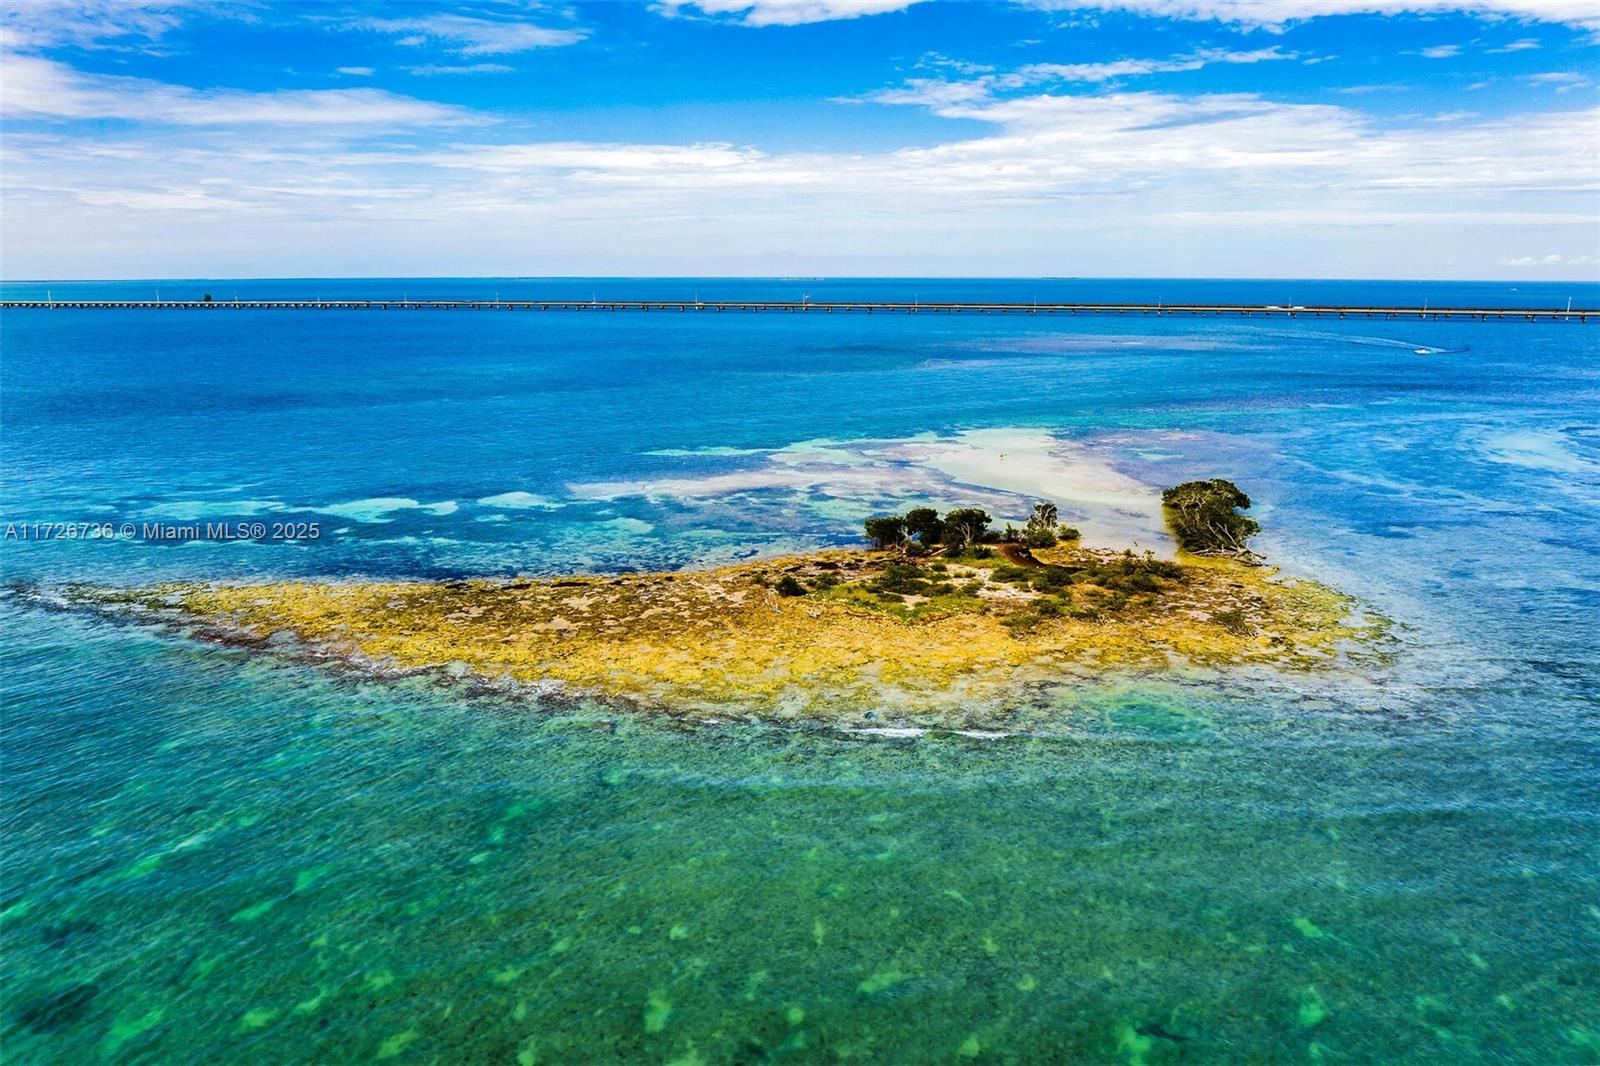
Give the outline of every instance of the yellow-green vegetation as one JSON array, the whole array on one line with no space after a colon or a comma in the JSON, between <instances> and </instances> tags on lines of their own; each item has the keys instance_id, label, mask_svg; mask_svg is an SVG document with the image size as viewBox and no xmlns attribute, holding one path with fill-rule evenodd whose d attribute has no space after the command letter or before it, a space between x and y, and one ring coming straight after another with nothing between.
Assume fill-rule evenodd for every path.
<instances>
[{"instance_id":1,"label":"yellow-green vegetation","mask_svg":"<svg viewBox=\"0 0 1600 1066\"><path fill-rule=\"evenodd\" d=\"M1352 620L1350 600L1313 582L1279 580L1271 571L1225 559L1166 560L1064 544L1036 551L1010 543L914 557L902 550L830 551L703 571L557 579L169 585L95 596L99 601L172 612L222 639L274 641L382 669L437 669L489 679L557 684L562 690L623 699L687 714L753 713L847 717L870 707L905 713L965 707L968 718L1016 704L1030 688L1064 681L1085 668L1252 664L1302 670L1323 667L1377 632L1372 624Z\"/></svg>"}]
</instances>

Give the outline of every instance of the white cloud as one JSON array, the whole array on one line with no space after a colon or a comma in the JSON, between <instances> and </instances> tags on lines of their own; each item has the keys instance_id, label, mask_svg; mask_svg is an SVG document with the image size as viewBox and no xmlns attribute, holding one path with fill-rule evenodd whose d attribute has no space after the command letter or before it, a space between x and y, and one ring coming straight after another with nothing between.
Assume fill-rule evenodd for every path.
<instances>
[{"instance_id":1,"label":"white cloud","mask_svg":"<svg viewBox=\"0 0 1600 1066\"><path fill-rule=\"evenodd\" d=\"M492 145L455 144L445 152L420 154L413 160L433 167L506 175L557 174L581 184L621 186L636 185L712 188L741 183L766 183L773 180L804 181L801 170L789 162L773 167L769 156L757 150L719 142L676 145L587 142L539 142L526 144Z\"/></svg>"},{"instance_id":2,"label":"white cloud","mask_svg":"<svg viewBox=\"0 0 1600 1066\"><path fill-rule=\"evenodd\" d=\"M31 118L106 120L197 126L240 127L265 124L280 125L358 126L387 124L454 125L482 123L481 116L454 106L424 101L374 89L244 91L227 89L200 90L147 79L86 73L45 58L12 53L3 56L4 77L0 79L0 114L10 119Z\"/></svg>"},{"instance_id":3,"label":"white cloud","mask_svg":"<svg viewBox=\"0 0 1600 1066\"><path fill-rule=\"evenodd\" d=\"M1022 83L1056 80L1080 82L1100 82L1123 77L1140 76L1157 73L1194 71L1213 64L1249 64L1298 58L1298 53L1284 52L1275 47L1248 51L1232 51L1221 49L1208 49L1164 59L1127 59L1097 63L1060 64L1044 63L1025 66L1016 73Z\"/></svg>"},{"instance_id":4,"label":"white cloud","mask_svg":"<svg viewBox=\"0 0 1600 1066\"><path fill-rule=\"evenodd\" d=\"M1299 54L1274 47L1249 51L1210 49L1159 59L1124 59L1094 63L1034 63L1010 72L977 74L965 80L909 79L899 87L880 90L861 98L845 98L835 102L864 102L942 107L960 103L977 103L1005 93L1056 82L1097 84L1125 78L1165 73L1196 71L1213 64L1249 64L1297 59Z\"/></svg>"},{"instance_id":5,"label":"white cloud","mask_svg":"<svg viewBox=\"0 0 1600 1066\"><path fill-rule=\"evenodd\" d=\"M1534 38L1521 38L1502 47L1485 50L1491 54L1504 54L1537 49L1541 48L1541 42Z\"/></svg>"},{"instance_id":6,"label":"white cloud","mask_svg":"<svg viewBox=\"0 0 1600 1066\"><path fill-rule=\"evenodd\" d=\"M994 72L995 66L955 59L936 52L926 52L916 63L917 69L953 71L968 76Z\"/></svg>"},{"instance_id":7,"label":"white cloud","mask_svg":"<svg viewBox=\"0 0 1600 1066\"><path fill-rule=\"evenodd\" d=\"M1507 211L1507 205L1553 193L1591 199L1600 183L1600 148L1570 132L1600 122L1598 109L1517 116L1474 122L1453 114L1448 124L1382 130L1357 112L1331 105L1281 103L1248 93L1182 97L1157 92L1085 96L1038 95L1006 100L952 100L928 105L938 115L984 122L992 133L927 146L872 153L774 152L722 142L675 144L584 142L481 143L467 140L436 146L308 144L303 137L257 138L251 146L197 142L182 151L163 140L102 146L90 166L61 146L74 142L14 139L16 168L55 171L62 189L87 180L106 194L120 184L142 185L147 195L201 186L273 211L318 195L346 204L408 201L407 214L439 218L466 212L503 212L508 219L608 204L597 216L617 225L641 207L702 217L709 197L733 220L756 208L815 219L838 207L846 219L875 211L981 210L1026 204L1055 213L1067 205L1112 204L1171 212L1191 203L1204 212L1318 211L1338 197L1394 217L1471 209L1432 200L1438 192L1484 197L1483 210Z\"/></svg>"},{"instance_id":8,"label":"white cloud","mask_svg":"<svg viewBox=\"0 0 1600 1066\"><path fill-rule=\"evenodd\" d=\"M366 66L344 66L336 68L336 73L347 76L366 77L372 76L375 72L374 68Z\"/></svg>"},{"instance_id":9,"label":"white cloud","mask_svg":"<svg viewBox=\"0 0 1600 1066\"><path fill-rule=\"evenodd\" d=\"M515 68L499 63L484 62L480 63L457 65L442 65L432 64L409 66L403 68L409 73L419 76L496 74L509 73Z\"/></svg>"},{"instance_id":10,"label":"white cloud","mask_svg":"<svg viewBox=\"0 0 1600 1066\"><path fill-rule=\"evenodd\" d=\"M1593 255L1565 256L1555 253L1539 256L1521 256L1501 260L1503 265L1515 267L1540 266L1585 266L1600 263L1600 259Z\"/></svg>"},{"instance_id":11,"label":"white cloud","mask_svg":"<svg viewBox=\"0 0 1600 1066\"><path fill-rule=\"evenodd\" d=\"M661 0L654 9L672 18L693 12L706 17L727 17L738 24L751 27L788 26L855 18L904 10L924 0Z\"/></svg>"},{"instance_id":12,"label":"white cloud","mask_svg":"<svg viewBox=\"0 0 1600 1066\"><path fill-rule=\"evenodd\" d=\"M901 87L876 91L863 98L840 98L833 102L846 103L870 102L894 105L911 105L936 107L987 100L991 95L991 85L984 81L949 81L917 78L907 80Z\"/></svg>"},{"instance_id":13,"label":"white cloud","mask_svg":"<svg viewBox=\"0 0 1600 1066\"><path fill-rule=\"evenodd\" d=\"M1575 192L1597 188L1597 147L1567 134L1600 118L1597 111L1381 132L1356 113L1327 105L1278 103L1245 93L1186 98L1148 92L1089 97L1043 95L1009 100L955 100L930 105L939 116L981 120L997 128L988 136L878 154L772 154L727 144L641 145L571 142L489 146L453 145L448 152L423 157L429 165L580 189L727 196L743 190L798 196L889 197L900 205L918 199L979 203L985 198L1042 203L1072 198L1137 200L1164 190L1185 198L1212 197L1215 210L1237 196L1260 208L1270 199L1317 203L1337 192L1392 201L1403 191L1448 190L1508 195L1535 190ZM1408 206L1419 215L1441 208L1420 202Z\"/></svg>"},{"instance_id":14,"label":"white cloud","mask_svg":"<svg viewBox=\"0 0 1600 1066\"><path fill-rule=\"evenodd\" d=\"M418 46L434 41L443 42L452 52L468 56L509 54L574 44L586 38L588 31L582 28L552 28L521 20L493 20L453 14L439 14L412 18L363 18L349 24L356 28L398 35L397 45Z\"/></svg>"},{"instance_id":15,"label":"white cloud","mask_svg":"<svg viewBox=\"0 0 1600 1066\"><path fill-rule=\"evenodd\" d=\"M1561 24L1600 33L1600 6L1590 0L1014 0L1027 6L1050 10L1114 11L1166 18L1215 21L1277 32L1290 23L1328 16L1359 14L1427 14L1456 11L1487 17L1502 17Z\"/></svg>"},{"instance_id":16,"label":"white cloud","mask_svg":"<svg viewBox=\"0 0 1600 1066\"><path fill-rule=\"evenodd\" d=\"M1523 79L1534 85L1552 87L1558 93L1566 93L1585 88L1591 84L1590 79L1584 75L1573 72L1547 72L1528 75Z\"/></svg>"},{"instance_id":17,"label":"white cloud","mask_svg":"<svg viewBox=\"0 0 1600 1066\"><path fill-rule=\"evenodd\" d=\"M1439 59L1455 57L1460 53L1460 46L1455 44L1448 44L1436 46L1426 47L1420 50L1418 54L1428 59Z\"/></svg>"},{"instance_id":18,"label":"white cloud","mask_svg":"<svg viewBox=\"0 0 1600 1066\"><path fill-rule=\"evenodd\" d=\"M964 122L957 132L897 150L783 151L710 139L686 143L513 140L506 122L490 137L472 128L477 113L369 89L249 93L84 74L41 58L7 57L4 263L15 276L312 273L901 273L1290 273L1313 261L1321 271L1371 275L1515 273L1525 247L1587 248L1600 239L1592 204L1600 187L1600 144L1572 133L1597 127L1596 107L1484 117L1452 113L1381 122L1350 106L1285 102L1250 93L1183 96L1165 92L1053 93L1060 71L1040 82L996 88L992 71L961 81L916 82L877 97ZM16 122L11 118L122 119L112 128Z\"/></svg>"},{"instance_id":19,"label":"white cloud","mask_svg":"<svg viewBox=\"0 0 1600 1066\"><path fill-rule=\"evenodd\" d=\"M192 0L21 0L12 0L0 5L0 42L7 50L68 45L94 47L128 38L155 40L178 24L180 11L193 5Z\"/></svg>"}]
</instances>

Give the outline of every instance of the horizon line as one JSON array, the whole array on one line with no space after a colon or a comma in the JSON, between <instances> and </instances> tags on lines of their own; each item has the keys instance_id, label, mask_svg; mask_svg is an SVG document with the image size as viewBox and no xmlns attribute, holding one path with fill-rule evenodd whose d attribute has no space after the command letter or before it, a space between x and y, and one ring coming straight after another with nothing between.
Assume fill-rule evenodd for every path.
<instances>
[{"instance_id":1,"label":"horizon line","mask_svg":"<svg viewBox=\"0 0 1600 1066\"><path fill-rule=\"evenodd\" d=\"M112 277L0 278L0 285L37 284L330 281L518 281L728 281L737 282L938 281L1093 282L1116 281L1336 283L1341 282L1394 282L1414 284L1558 284L1600 285L1600 275L1587 278L1559 277L1460 278L1383 276L1151 275L1003 275L997 274L859 275L793 274L771 275L739 274L590 274L511 275L484 274L394 275L337 274L333 275L144 276Z\"/></svg>"}]
</instances>

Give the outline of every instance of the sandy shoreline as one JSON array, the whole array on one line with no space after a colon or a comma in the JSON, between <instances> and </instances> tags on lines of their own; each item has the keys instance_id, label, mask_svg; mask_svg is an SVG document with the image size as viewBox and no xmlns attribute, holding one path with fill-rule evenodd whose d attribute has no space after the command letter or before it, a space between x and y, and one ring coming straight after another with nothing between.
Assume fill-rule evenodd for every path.
<instances>
[{"instance_id":1,"label":"sandy shoreline","mask_svg":"<svg viewBox=\"0 0 1600 1066\"><path fill-rule=\"evenodd\" d=\"M733 454L747 461L741 469L716 473L669 475L647 479L579 483L568 487L578 500L613 500L632 497L699 502L748 493L783 491L859 504L891 498L969 503L989 508L1001 522L1026 520L1030 500L1055 500L1063 517L1080 528L1092 543L1132 545L1170 554L1174 545L1161 517L1159 491L1117 470L1102 450L1040 430L1021 428L965 430L949 435L925 434L908 438L804 441L766 451L742 449Z\"/></svg>"}]
</instances>

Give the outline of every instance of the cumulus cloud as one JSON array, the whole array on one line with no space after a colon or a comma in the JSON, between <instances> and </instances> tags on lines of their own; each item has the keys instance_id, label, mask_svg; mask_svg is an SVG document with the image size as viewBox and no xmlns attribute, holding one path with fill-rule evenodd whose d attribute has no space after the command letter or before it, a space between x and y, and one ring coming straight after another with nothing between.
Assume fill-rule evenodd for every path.
<instances>
[{"instance_id":1,"label":"cumulus cloud","mask_svg":"<svg viewBox=\"0 0 1600 1066\"><path fill-rule=\"evenodd\" d=\"M509 120L483 132L484 113L368 88L247 92L86 73L42 56L8 55L0 102L6 121L6 267L35 276L292 271L303 273L590 272L820 273L843 264L864 273L942 272L1108 273L1160 263L1170 272L1289 271L1320 247L1365 248L1358 273L1519 271L1525 248L1583 248L1596 230L1593 203L1600 186L1600 144L1572 132L1597 128L1600 110L1592 106L1487 117L1457 111L1381 120L1343 102L1289 102L1254 93L1105 91L1132 79L1213 64L1293 61L1293 51L1266 48L1193 51L1161 58L1035 65L1005 72L925 55L922 78L869 97L879 104L916 107L956 124L920 123L922 141L910 147L800 152L720 139L538 140ZM491 73L487 61L419 66L415 73ZM1144 264L1116 257L1143 241ZM1542 80L1556 88L1577 84L1565 76ZM1556 265L1592 269L1578 257Z\"/></svg>"},{"instance_id":2,"label":"cumulus cloud","mask_svg":"<svg viewBox=\"0 0 1600 1066\"><path fill-rule=\"evenodd\" d=\"M1600 263L1600 259L1593 255L1565 256L1558 253L1552 253L1541 256L1521 256L1501 260L1503 266L1522 267L1588 266Z\"/></svg>"},{"instance_id":3,"label":"cumulus cloud","mask_svg":"<svg viewBox=\"0 0 1600 1066\"><path fill-rule=\"evenodd\" d=\"M7 180L14 187L36 180L70 196L90 189L102 202L124 190L148 205L202 186L267 212L309 211L317 199L342 212L403 203L406 217L486 216L523 219L590 212L614 226L642 214L704 218L705 203L716 202L720 217L755 231L774 214L843 223L883 212L1003 212L1026 206L1054 219L1076 210L1117 211L1132 219L1158 212L1297 212L1312 219L1338 201L1361 211L1423 220L1437 211L1469 216L1471 201L1443 204L1437 194L1484 198L1479 207L1505 213L1507 203L1565 194L1581 204L1592 201L1600 166L1594 141L1570 133L1600 123L1600 109L1423 124L1417 128L1378 128L1358 112L1327 104L1284 103L1253 94L1178 95L1137 91L1094 96L952 97L917 101L939 116L977 121L990 128L984 135L883 152L774 152L732 143L484 142L462 139L433 147L255 138L249 146L205 137L185 144L130 135L85 153L63 137L12 135ZM195 95L162 86L120 106L119 116L143 109L156 119L202 127L236 111L259 121L287 110L299 121L316 121L342 109L386 126L391 110L440 108L423 100L349 93ZM57 109L88 116L105 110L92 92L39 91ZM1560 218L1584 217L1571 203ZM303 96L329 99L309 107Z\"/></svg>"}]
</instances>

